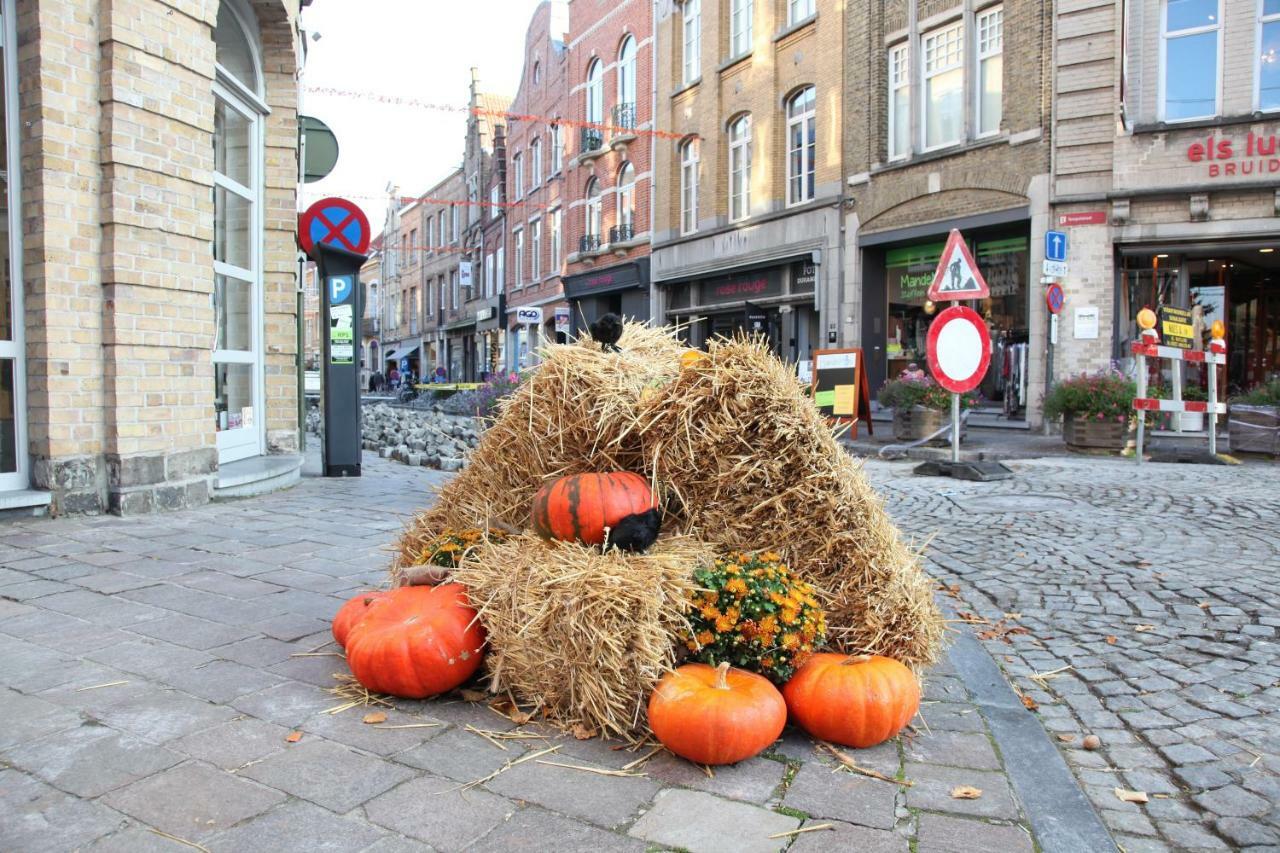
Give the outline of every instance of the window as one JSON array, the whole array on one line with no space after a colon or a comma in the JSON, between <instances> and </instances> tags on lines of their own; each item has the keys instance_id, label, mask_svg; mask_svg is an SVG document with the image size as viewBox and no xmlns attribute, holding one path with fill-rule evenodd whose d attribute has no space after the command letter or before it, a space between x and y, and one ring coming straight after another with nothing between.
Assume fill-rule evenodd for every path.
<instances>
[{"instance_id":1,"label":"window","mask_svg":"<svg viewBox=\"0 0 1280 853\"><path fill-rule=\"evenodd\" d=\"M750 115L742 115L730 125L729 160L729 193L729 214L731 222L746 218L750 212L751 132Z\"/></svg>"},{"instance_id":2,"label":"window","mask_svg":"<svg viewBox=\"0 0 1280 853\"><path fill-rule=\"evenodd\" d=\"M450 270L450 277L451 307L456 311L461 305L461 290L458 270Z\"/></svg>"},{"instance_id":3,"label":"window","mask_svg":"<svg viewBox=\"0 0 1280 853\"><path fill-rule=\"evenodd\" d=\"M416 287L412 287L410 291L409 305L410 309L410 334L416 334L419 313L418 312L418 291Z\"/></svg>"},{"instance_id":4,"label":"window","mask_svg":"<svg viewBox=\"0 0 1280 853\"><path fill-rule=\"evenodd\" d=\"M787 170L788 178L788 204L795 204L813 200L815 192L816 127L816 103L815 88L810 86L795 94L786 104L788 148Z\"/></svg>"},{"instance_id":5,"label":"window","mask_svg":"<svg viewBox=\"0 0 1280 853\"><path fill-rule=\"evenodd\" d=\"M505 247L499 247L495 254L495 262L496 266L495 277L495 286L496 290L495 295L502 292L505 288Z\"/></svg>"},{"instance_id":6,"label":"window","mask_svg":"<svg viewBox=\"0 0 1280 853\"><path fill-rule=\"evenodd\" d=\"M700 0L686 0L683 11L683 81L686 85L691 83L700 76Z\"/></svg>"},{"instance_id":7,"label":"window","mask_svg":"<svg viewBox=\"0 0 1280 853\"><path fill-rule=\"evenodd\" d=\"M889 94L888 124L889 158L896 159L909 155L911 148L910 140L909 49L907 43L892 47L889 51L889 68L888 72Z\"/></svg>"},{"instance_id":8,"label":"window","mask_svg":"<svg viewBox=\"0 0 1280 853\"><path fill-rule=\"evenodd\" d=\"M494 255L491 252L485 255L484 268L485 275L484 280L484 293L486 297L491 296L494 291L494 279L496 268Z\"/></svg>"},{"instance_id":9,"label":"window","mask_svg":"<svg viewBox=\"0 0 1280 853\"><path fill-rule=\"evenodd\" d=\"M470 175L467 179L468 190L469 212L468 222L471 223L478 220L480 211L479 202L480 197L479 192L478 177L475 175Z\"/></svg>"},{"instance_id":10,"label":"window","mask_svg":"<svg viewBox=\"0 0 1280 853\"><path fill-rule=\"evenodd\" d=\"M523 258L525 246L524 237L524 232L522 228L518 228L513 231L513 261L514 283L517 288L523 286L524 258Z\"/></svg>"},{"instance_id":11,"label":"window","mask_svg":"<svg viewBox=\"0 0 1280 853\"><path fill-rule=\"evenodd\" d=\"M924 148L928 150L957 143L963 140L964 122L963 24L959 22L928 34L922 39L924 59L924 91L923 95L924 127Z\"/></svg>"},{"instance_id":12,"label":"window","mask_svg":"<svg viewBox=\"0 0 1280 853\"><path fill-rule=\"evenodd\" d=\"M524 164L521 154L518 153L513 156L513 193L512 197L516 199L522 198L524 194Z\"/></svg>"},{"instance_id":13,"label":"window","mask_svg":"<svg viewBox=\"0 0 1280 853\"><path fill-rule=\"evenodd\" d=\"M406 259L406 264L411 266L416 264L421 247L418 241L418 233L417 229L411 229L409 240L409 253ZM427 230L430 234L430 219L427 220L428 228Z\"/></svg>"},{"instance_id":14,"label":"window","mask_svg":"<svg viewBox=\"0 0 1280 853\"><path fill-rule=\"evenodd\" d=\"M541 69L540 62L535 61L532 73L532 81L535 86L541 82Z\"/></svg>"},{"instance_id":15,"label":"window","mask_svg":"<svg viewBox=\"0 0 1280 853\"><path fill-rule=\"evenodd\" d=\"M459 206L455 204L451 206L450 218L451 216L451 239L454 244L459 240Z\"/></svg>"},{"instance_id":16,"label":"window","mask_svg":"<svg viewBox=\"0 0 1280 853\"><path fill-rule=\"evenodd\" d=\"M400 266L408 266L409 262L409 251L408 234L401 234Z\"/></svg>"},{"instance_id":17,"label":"window","mask_svg":"<svg viewBox=\"0 0 1280 853\"><path fill-rule=\"evenodd\" d=\"M496 218L499 216L500 204L500 187L496 184L490 188L490 199L489 203L490 211L490 218Z\"/></svg>"},{"instance_id":18,"label":"window","mask_svg":"<svg viewBox=\"0 0 1280 853\"><path fill-rule=\"evenodd\" d=\"M699 139L691 138L683 142L680 149L681 175L680 181L681 203L681 231L685 234L693 233L697 228L698 179L699 161Z\"/></svg>"},{"instance_id":19,"label":"window","mask_svg":"<svg viewBox=\"0 0 1280 853\"><path fill-rule=\"evenodd\" d=\"M619 105L631 105L632 110L636 102L636 43L634 38L628 35L623 41L619 52L617 68L617 100Z\"/></svg>"},{"instance_id":20,"label":"window","mask_svg":"<svg viewBox=\"0 0 1280 853\"><path fill-rule=\"evenodd\" d=\"M530 224L530 281L535 284L540 281L542 272L541 267L541 251L542 223L540 219L535 219Z\"/></svg>"},{"instance_id":21,"label":"window","mask_svg":"<svg viewBox=\"0 0 1280 853\"><path fill-rule=\"evenodd\" d=\"M562 253L562 209L556 209L550 213L551 223L551 268L558 273L561 267Z\"/></svg>"},{"instance_id":22,"label":"window","mask_svg":"<svg viewBox=\"0 0 1280 853\"><path fill-rule=\"evenodd\" d=\"M615 236L620 243L634 238L635 169L631 163L626 162L620 170L617 183L617 232Z\"/></svg>"},{"instance_id":23,"label":"window","mask_svg":"<svg viewBox=\"0 0 1280 853\"><path fill-rule=\"evenodd\" d=\"M730 11L730 57L737 57L750 51L752 45L753 11L754 0L732 0Z\"/></svg>"},{"instance_id":24,"label":"window","mask_svg":"<svg viewBox=\"0 0 1280 853\"><path fill-rule=\"evenodd\" d=\"M603 65L598 59L592 61L588 69L585 93L585 119L587 123L598 125L603 123Z\"/></svg>"},{"instance_id":25,"label":"window","mask_svg":"<svg viewBox=\"0 0 1280 853\"><path fill-rule=\"evenodd\" d=\"M1280 0L1261 0L1259 72L1258 77L1258 109L1264 111L1280 109Z\"/></svg>"},{"instance_id":26,"label":"window","mask_svg":"<svg viewBox=\"0 0 1280 853\"><path fill-rule=\"evenodd\" d=\"M442 210L438 217L438 241L435 245L440 248L444 247L447 242L446 235L446 213Z\"/></svg>"},{"instance_id":27,"label":"window","mask_svg":"<svg viewBox=\"0 0 1280 853\"><path fill-rule=\"evenodd\" d=\"M425 295L427 303L424 317L428 318L434 316L435 312L436 298L436 287L433 283L429 283L425 289Z\"/></svg>"},{"instance_id":28,"label":"window","mask_svg":"<svg viewBox=\"0 0 1280 853\"><path fill-rule=\"evenodd\" d=\"M551 124L551 169L550 174L555 174L561 172L563 157L563 152L562 131L559 124Z\"/></svg>"},{"instance_id":29,"label":"window","mask_svg":"<svg viewBox=\"0 0 1280 853\"><path fill-rule=\"evenodd\" d=\"M446 310L446 280L444 276L441 276L439 283L439 296L438 300L439 310L442 318Z\"/></svg>"},{"instance_id":30,"label":"window","mask_svg":"<svg viewBox=\"0 0 1280 853\"><path fill-rule=\"evenodd\" d=\"M531 144L530 149L530 190L540 186L542 182L542 144L540 139L534 139Z\"/></svg>"},{"instance_id":31,"label":"window","mask_svg":"<svg viewBox=\"0 0 1280 853\"><path fill-rule=\"evenodd\" d=\"M601 228L601 189L598 181L592 177L587 188L587 203L584 208L584 233L585 237L583 250L587 251L598 248Z\"/></svg>"},{"instance_id":32,"label":"window","mask_svg":"<svg viewBox=\"0 0 1280 853\"><path fill-rule=\"evenodd\" d=\"M788 13L787 20L788 26L793 25L810 17L815 14L815 0L787 0L788 4Z\"/></svg>"},{"instance_id":33,"label":"window","mask_svg":"<svg viewBox=\"0 0 1280 853\"><path fill-rule=\"evenodd\" d=\"M1212 117L1218 114L1218 96L1220 76L1219 47L1221 18L1218 0L1165 0L1161 54L1161 120L1171 122Z\"/></svg>"},{"instance_id":34,"label":"window","mask_svg":"<svg viewBox=\"0 0 1280 853\"><path fill-rule=\"evenodd\" d=\"M975 127L979 136L998 133L1002 114L1003 67L1002 49L1003 31L1003 7L997 7L979 14L976 19L977 39L978 78L976 92L976 112Z\"/></svg>"}]
</instances>

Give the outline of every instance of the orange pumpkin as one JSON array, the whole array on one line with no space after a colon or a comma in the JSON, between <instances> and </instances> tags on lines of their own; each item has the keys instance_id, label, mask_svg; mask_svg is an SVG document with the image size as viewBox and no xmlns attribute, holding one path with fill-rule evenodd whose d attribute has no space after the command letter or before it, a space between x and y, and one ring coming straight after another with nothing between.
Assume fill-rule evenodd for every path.
<instances>
[{"instance_id":1,"label":"orange pumpkin","mask_svg":"<svg viewBox=\"0 0 1280 853\"><path fill-rule=\"evenodd\" d=\"M784 687L783 692L792 720L811 735L819 739L857 748L867 748L886 741L900 732L919 710L920 690L914 674L903 664L890 658L870 655L850 656L828 653L814 654Z\"/></svg>"},{"instance_id":2,"label":"orange pumpkin","mask_svg":"<svg viewBox=\"0 0 1280 853\"><path fill-rule=\"evenodd\" d=\"M565 476L542 486L534 496L532 519L534 529L543 538L564 541L578 541L591 546L605 543L605 528L615 529L624 519L643 514L657 506L646 478L631 472L611 473L589 473Z\"/></svg>"},{"instance_id":3,"label":"orange pumpkin","mask_svg":"<svg viewBox=\"0 0 1280 853\"><path fill-rule=\"evenodd\" d=\"M682 666L661 679L650 698L648 709L650 726L663 745L672 752L694 762L711 765L735 763L757 755L780 736L786 721L786 704L778 690L762 676L721 663L718 668L696 663Z\"/></svg>"},{"instance_id":4,"label":"orange pumpkin","mask_svg":"<svg viewBox=\"0 0 1280 853\"><path fill-rule=\"evenodd\" d=\"M367 591L356 595L340 608L332 623L332 631L335 641L341 646L345 648L347 638L353 626L357 624L367 613L369 608L386 596L387 592L377 591Z\"/></svg>"},{"instance_id":5,"label":"orange pumpkin","mask_svg":"<svg viewBox=\"0 0 1280 853\"><path fill-rule=\"evenodd\" d=\"M460 584L450 583L437 586L405 586L387 592L367 606L363 617L350 626L346 638L347 661L357 681L370 691L408 698L424 698L450 690L464 683L475 673L482 659L485 633Z\"/></svg>"}]
</instances>

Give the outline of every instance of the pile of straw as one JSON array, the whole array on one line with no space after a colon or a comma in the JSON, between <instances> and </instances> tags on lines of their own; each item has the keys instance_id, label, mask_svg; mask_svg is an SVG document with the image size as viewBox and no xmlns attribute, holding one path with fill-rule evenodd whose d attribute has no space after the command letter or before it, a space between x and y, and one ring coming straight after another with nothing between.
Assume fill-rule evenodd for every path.
<instances>
[{"instance_id":1,"label":"pile of straw","mask_svg":"<svg viewBox=\"0 0 1280 853\"><path fill-rule=\"evenodd\" d=\"M574 543L545 542L529 533L481 548L452 574L466 588L490 639L485 664L491 691L512 694L564 727L579 726L628 739L645 730L644 704L656 680L674 664L675 633L682 625L693 570L713 556L708 546L684 537L665 538L645 554L608 552Z\"/></svg>"},{"instance_id":2,"label":"pile of straw","mask_svg":"<svg viewBox=\"0 0 1280 853\"><path fill-rule=\"evenodd\" d=\"M841 446L787 368L758 340L712 341L708 355L644 402L629 428L642 443L648 472L678 498L683 508L682 531L725 549L770 549L782 552L791 566L825 592L831 643L843 651L885 654L917 668L936 660L944 625L932 596L932 586L855 462Z\"/></svg>"}]
</instances>

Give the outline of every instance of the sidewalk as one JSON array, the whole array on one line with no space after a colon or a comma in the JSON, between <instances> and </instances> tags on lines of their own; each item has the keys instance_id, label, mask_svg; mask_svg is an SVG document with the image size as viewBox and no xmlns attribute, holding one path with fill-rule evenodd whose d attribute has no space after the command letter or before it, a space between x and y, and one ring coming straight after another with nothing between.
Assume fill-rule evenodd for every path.
<instances>
[{"instance_id":1,"label":"sidewalk","mask_svg":"<svg viewBox=\"0 0 1280 853\"><path fill-rule=\"evenodd\" d=\"M468 729L511 731L517 727L485 706L460 700L396 701L385 725L420 724L395 730L362 724L363 708L327 713L342 702L327 691L346 666L329 643L328 620L347 596L383 581L389 545L406 516L426 502L426 489L445 475L366 456L359 480L305 479L292 491L167 515L20 521L0 526L0 755L0 850L190 851L179 839L216 851L335 849L345 851L472 850L905 851L1034 851L1107 849L1111 841L1041 726L1013 695L986 651L965 634L928 679L922 712L908 738L851 754L862 767L911 783L910 787L840 770L836 759L790 728L763 757L709 773L661 752L625 775L602 775L589 770L617 770L643 756L597 740L578 741L532 723L520 729L528 738L491 740ZM575 769L513 759L554 746L547 758ZM959 785L982 789L978 799L953 798Z\"/></svg>"}]
</instances>

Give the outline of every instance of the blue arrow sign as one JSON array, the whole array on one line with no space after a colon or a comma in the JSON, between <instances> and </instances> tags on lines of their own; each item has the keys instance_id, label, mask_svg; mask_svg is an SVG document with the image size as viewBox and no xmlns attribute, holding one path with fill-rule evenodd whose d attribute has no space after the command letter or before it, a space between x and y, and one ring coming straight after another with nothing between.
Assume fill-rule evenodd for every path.
<instances>
[{"instance_id":1,"label":"blue arrow sign","mask_svg":"<svg viewBox=\"0 0 1280 853\"><path fill-rule=\"evenodd\" d=\"M1068 234L1058 231L1047 231L1045 237L1045 259L1054 262L1066 262L1068 254Z\"/></svg>"}]
</instances>

